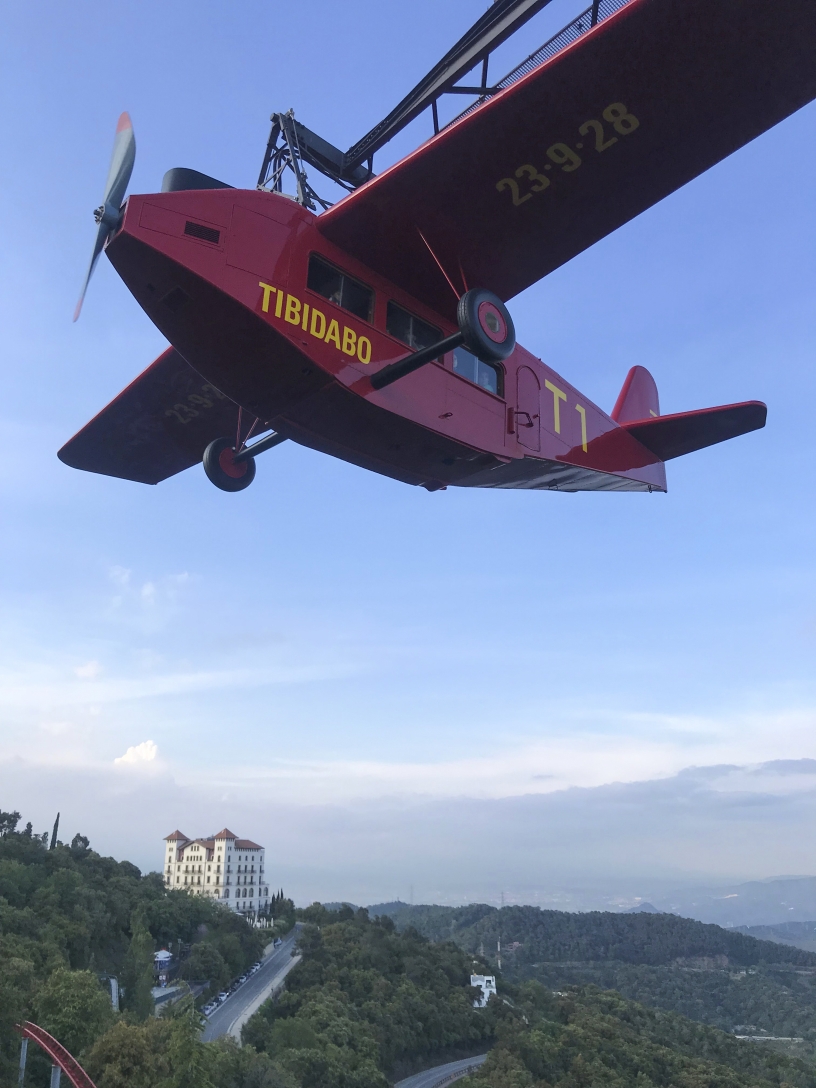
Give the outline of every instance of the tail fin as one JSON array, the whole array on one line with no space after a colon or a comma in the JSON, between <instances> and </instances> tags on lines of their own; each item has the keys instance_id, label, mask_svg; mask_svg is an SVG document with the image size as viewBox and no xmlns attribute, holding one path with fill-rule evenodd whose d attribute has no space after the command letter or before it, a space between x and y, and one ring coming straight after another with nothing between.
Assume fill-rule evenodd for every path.
<instances>
[{"instance_id":1,"label":"tail fin","mask_svg":"<svg viewBox=\"0 0 816 1088\"><path fill-rule=\"evenodd\" d=\"M634 366L629 371L610 417L621 424L660 416L658 393L654 379L648 370L641 366Z\"/></svg>"}]
</instances>

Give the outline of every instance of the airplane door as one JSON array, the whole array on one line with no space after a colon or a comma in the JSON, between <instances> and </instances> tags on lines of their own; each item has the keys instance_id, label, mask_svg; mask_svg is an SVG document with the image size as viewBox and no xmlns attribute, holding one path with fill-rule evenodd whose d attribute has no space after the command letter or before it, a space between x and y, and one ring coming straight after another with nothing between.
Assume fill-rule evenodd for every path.
<instances>
[{"instance_id":1,"label":"airplane door","mask_svg":"<svg viewBox=\"0 0 816 1088\"><path fill-rule=\"evenodd\" d=\"M536 375L530 367L523 366L518 369L517 376L517 395L516 430L519 443L531 450L536 452L540 452L540 386Z\"/></svg>"}]
</instances>

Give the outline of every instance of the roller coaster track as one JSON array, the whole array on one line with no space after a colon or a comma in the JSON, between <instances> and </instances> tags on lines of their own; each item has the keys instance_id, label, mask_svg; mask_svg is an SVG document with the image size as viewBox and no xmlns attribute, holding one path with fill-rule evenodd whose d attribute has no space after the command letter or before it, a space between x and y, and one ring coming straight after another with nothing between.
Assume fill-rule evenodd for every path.
<instances>
[{"instance_id":1,"label":"roller coaster track","mask_svg":"<svg viewBox=\"0 0 816 1088\"><path fill-rule=\"evenodd\" d=\"M66 1074L74 1088L96 1088L90 1077L68 1050L47 1032L42 1028L31 1022L25 1021L14 1028L25 1038L33 1040L47 1055L51 1060L53 1064L57 1066Z\"/></svg>"}]
</instances>

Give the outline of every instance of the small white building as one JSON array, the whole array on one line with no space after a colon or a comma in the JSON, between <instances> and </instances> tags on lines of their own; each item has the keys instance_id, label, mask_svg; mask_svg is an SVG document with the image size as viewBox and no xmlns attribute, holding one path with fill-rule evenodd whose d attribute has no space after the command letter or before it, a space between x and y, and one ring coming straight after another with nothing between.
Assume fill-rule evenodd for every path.
<instances>
[{"instance_id":1,"label":"small white building","mask_svg":"<svg viewBox=\"0 0 816 1088\"><path fill-rule=\"evenodd\" d=\"M473 1007L478 1008L483 1008L487 1006L490 996L497 993L495 976L475 975L471 975L471 987L482 989L482 995L481 999L477 998L473 1000Z\"/></svg>"},{"instance_id":2,"label":"small white building","mask_svg":"<svg viewBox=\"0 0 816 1088\"><path fill-rule=\"evenodd\" d=\"M167 836L165 840L164 882L166 887L215 898L238 913L257 916L257 912L267 910L269 903L269 889L265 872L265 849L251 840L238 838L226 828L210 838L191 840L178 830Z\"/></svg>"}]
</instances>

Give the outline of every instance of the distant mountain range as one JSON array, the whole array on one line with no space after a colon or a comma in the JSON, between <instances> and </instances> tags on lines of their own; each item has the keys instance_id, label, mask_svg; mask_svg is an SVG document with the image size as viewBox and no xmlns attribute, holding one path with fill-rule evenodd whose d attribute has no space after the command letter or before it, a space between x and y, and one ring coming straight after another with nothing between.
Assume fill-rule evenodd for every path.
<instances>
[{"instance_id":1,"label":"distant mountain range","mask_svg":"<svg viewBox=\"0 0 816 1088\"><path fill-rule=\"evenodd\" d=\"M676 914L730 928L764 926L776 926L789 923L813 923L816 918L816 877L790 877L744 883L718 888L704 887L681 889L662 895L649 895L649 901L658 911Z\"/></svg>"},{"instance_id":2,"label":"distant mountain range","mask_svg":"<svg viewBox=\"0 0 816 1088\"><path fill-rule=\"evenodd\" d=\"M745 932L757 937L790 943L815 951L816 944L801 944L816 939L816 924L816 877L800 877L782 877L715 887L703 886L678 887L671 889L650 890L641 898L586 897L586 904L568 902L569 897L562 895L563 905L554 894L544 905L539 898L529 898L526 902L574 913L597 910L621 913L668 913ZM377 904L369 908L371 912L389 914L405 904L392 902ZM754 932L754 927L774 927L774 932Z\"/></svg>"}]
</instances>

